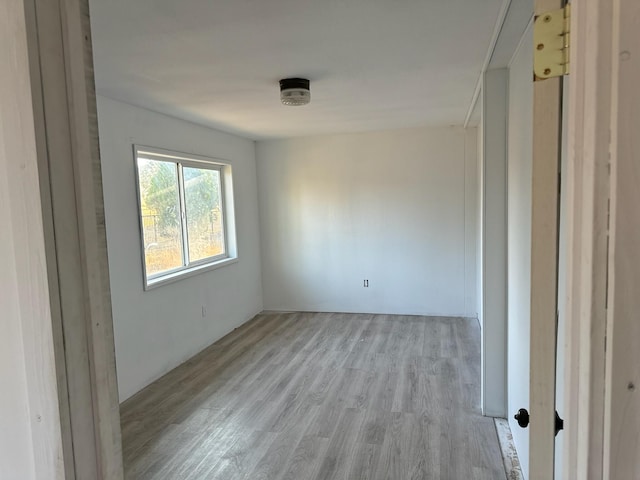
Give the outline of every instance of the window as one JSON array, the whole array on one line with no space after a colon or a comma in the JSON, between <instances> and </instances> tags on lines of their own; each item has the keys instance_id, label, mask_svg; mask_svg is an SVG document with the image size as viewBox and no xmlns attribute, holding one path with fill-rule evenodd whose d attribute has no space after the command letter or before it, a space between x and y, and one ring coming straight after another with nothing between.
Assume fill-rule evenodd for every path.
<instances>
[{"instance_id":1,"label":"window","mask_svg":"<svg viewBox=\"0 0 640 480\"><path fill-rule=\"evenodd\" d=\"M145 289L188 275L227 264L236 259L235 238L231 190L231 166L216 160L145 147L135 146L135 152L144 271Z\"/></svg>"}]
</instances>

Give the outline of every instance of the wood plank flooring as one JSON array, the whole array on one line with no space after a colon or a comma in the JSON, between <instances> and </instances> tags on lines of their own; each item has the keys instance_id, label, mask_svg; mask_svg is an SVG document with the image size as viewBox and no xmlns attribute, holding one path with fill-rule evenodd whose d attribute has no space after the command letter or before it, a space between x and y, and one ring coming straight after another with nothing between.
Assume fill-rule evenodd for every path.
<instances>
[{"instance_id":1,"label":"wood plank flooring","mask_svg":"<svg viewBox=\"0 0 640 480\"><path fill-rule=\"evenodd\" d=\"M125 470L127 479L165 479L392 480L451 479L505 480L505 473L493 420L480 415L480 335L477 321L457 318L327 313L263 313L126 401L121 408Z\"/></svg>"}]
</instances>

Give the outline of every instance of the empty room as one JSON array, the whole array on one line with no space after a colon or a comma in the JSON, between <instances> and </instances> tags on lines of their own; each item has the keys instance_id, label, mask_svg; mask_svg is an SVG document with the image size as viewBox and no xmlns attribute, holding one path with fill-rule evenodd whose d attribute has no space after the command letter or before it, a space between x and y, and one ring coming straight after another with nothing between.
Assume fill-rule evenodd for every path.
<instances>
[{"instance_id":1,"label":"empty room","mask_svg":"<svg viewBox=\"0 0 640 480\"><path fill-rule=\"evenodd\" d=\"M377 2L190 2L186 4L95 1L91 6L97 102L125 474L130 478L368 478L372 479L439 478L504 478L504 466L494 420L481 412L480 331L478 316L478 241L477 124L464 126L502 2L409 2L401 6ZM471 40L452 45L439 39L464 33Z\"/></svg>"},{"instance_id":2,"label":"empty room","mask_svg":"<svg viewBox=\"0 0 640 480\"><path fill-rule=\"evenodd\" d=\"M1 239L3 326L0 348L4 393L0 402L0 479L83 479L464 480L577 479L609 470L602 478L634 478L636 354L630 343L638 331L627 319L638 301L625 287L638 278L633 248L638 222L616 222L632 216L637 170L629 159L634 139L625 128L638 102L616 103L637 76L631 19L640 11L628 0L602 1L596 10L558 0L339 0L320 1L264 0L62 0L50 3L8 0L0 11L0 59L9 66L0 78L0 216L8 226ZM594 73L597 60L612 63L611 73Z\"/></svg>"}]
</instances>

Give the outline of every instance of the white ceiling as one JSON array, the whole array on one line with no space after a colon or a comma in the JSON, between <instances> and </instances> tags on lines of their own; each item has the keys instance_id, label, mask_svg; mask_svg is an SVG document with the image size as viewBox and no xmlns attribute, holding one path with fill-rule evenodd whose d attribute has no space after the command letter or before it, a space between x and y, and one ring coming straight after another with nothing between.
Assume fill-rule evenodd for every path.
<instances>
[{"instance_id":1,"label":"white ceiling","mask_svg":"<svg viewBox=\"0 0 640 480\"><path fill-rule=\"evenodd\" d=\"M254 139L437 125L460 125L464 121L503 0L91 0L91 9L97 91L102 95ZM280 104L278 79L295 75L311 79L311 104L304 107L286 107Z\"/></svg>"}]
</instances>

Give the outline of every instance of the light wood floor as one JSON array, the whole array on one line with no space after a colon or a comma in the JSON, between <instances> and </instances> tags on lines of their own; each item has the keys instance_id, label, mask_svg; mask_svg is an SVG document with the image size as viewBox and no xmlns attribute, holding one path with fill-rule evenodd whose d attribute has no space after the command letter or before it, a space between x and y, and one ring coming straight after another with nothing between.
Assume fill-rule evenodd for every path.
<instances>
[{"instance_id":1,"label":"light wood floor","mask_svg":"<svg viewBox=\"0 0 640 480\"><path fill-rule=\"evenodd\" d=\"M479 415L480 351L479 328L475 320L410 316L307 313L261 314L122 404L123 449L127 479L275 479L290 480L337 479L410 480L424 479L477 480L506 479L493 420Z\"/></svg>"}]
</instances>

